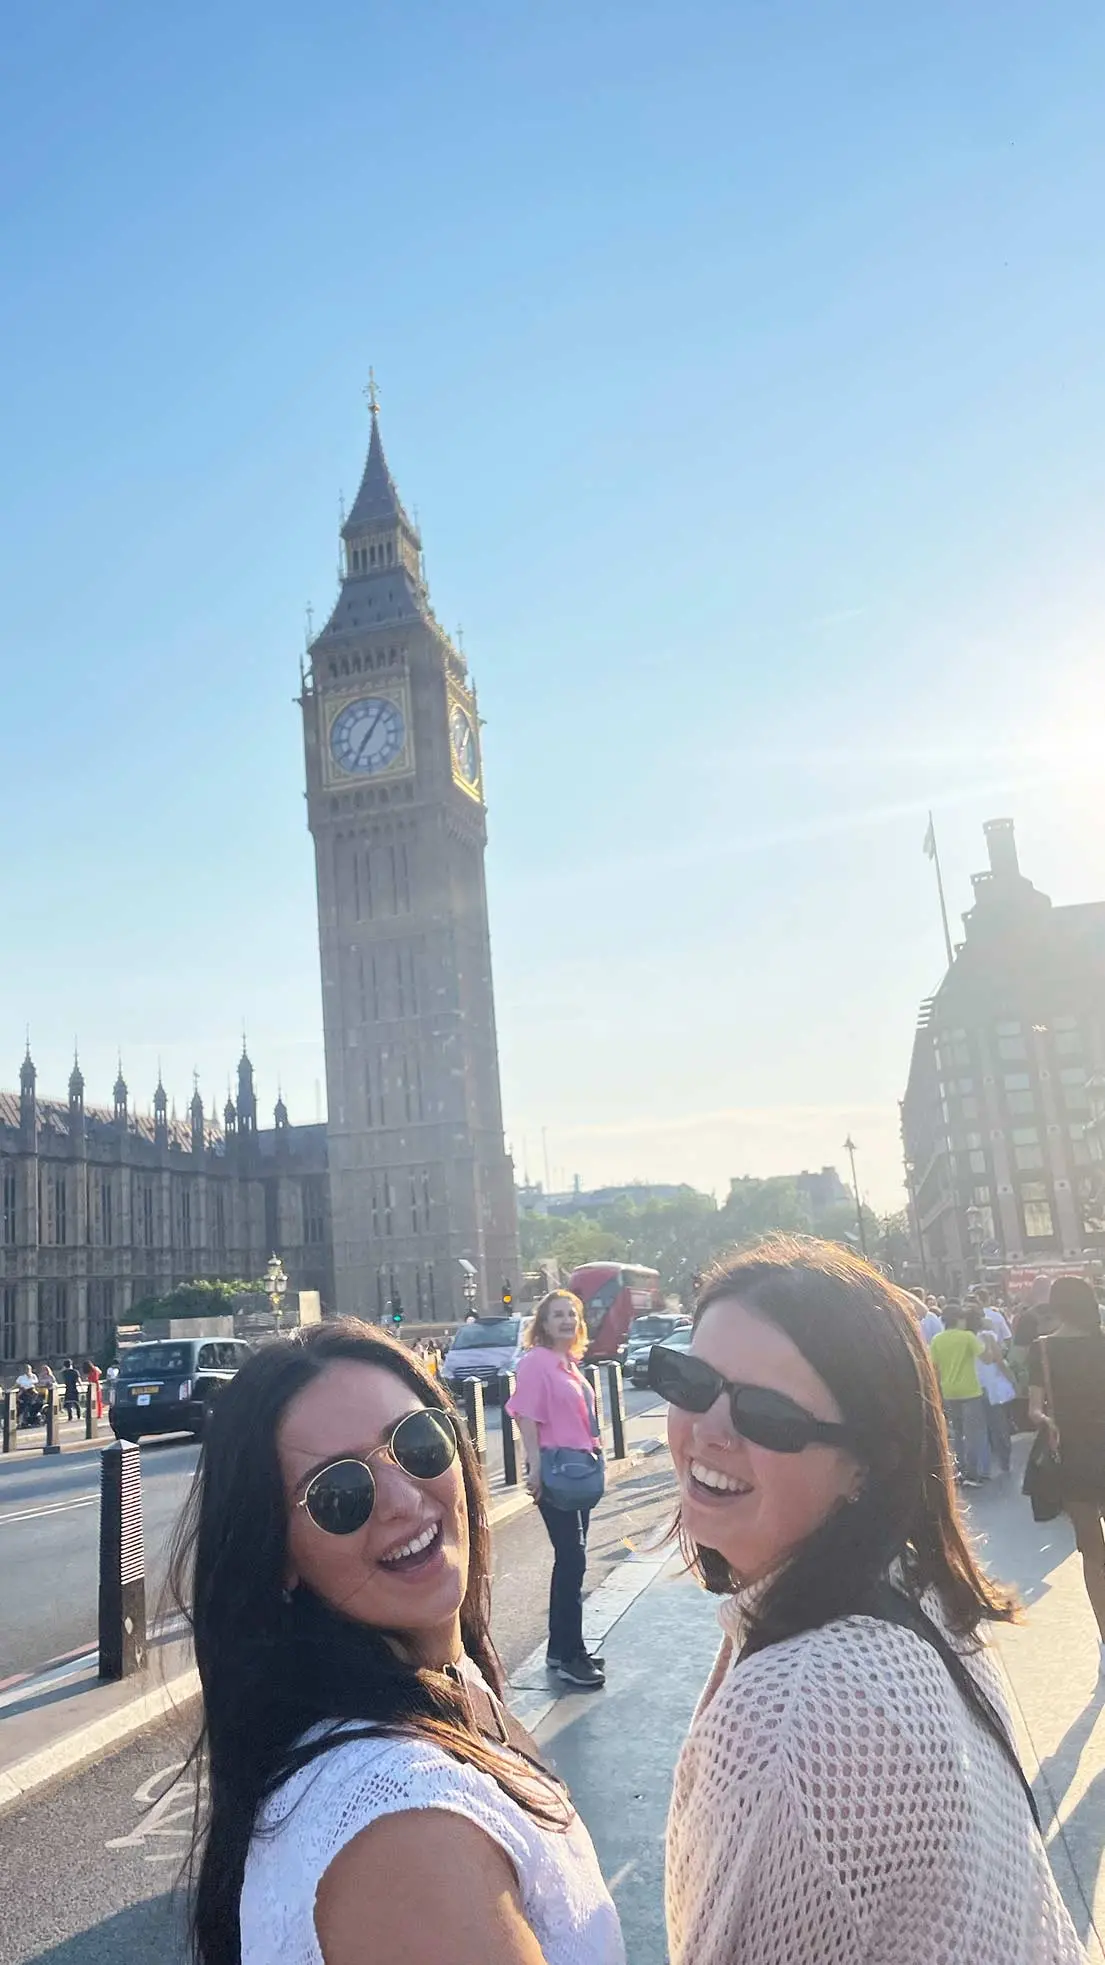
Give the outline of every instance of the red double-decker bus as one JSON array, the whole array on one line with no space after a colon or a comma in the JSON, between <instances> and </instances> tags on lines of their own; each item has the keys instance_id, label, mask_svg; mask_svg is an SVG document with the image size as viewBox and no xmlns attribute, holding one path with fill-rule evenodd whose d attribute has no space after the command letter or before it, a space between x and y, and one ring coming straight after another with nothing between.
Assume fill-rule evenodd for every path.
<instances>
[{"instance_id":1,"label":"red double-decker bus","mask_svg":"<svg viewBox=\"0 0 1105 1965\"><path fill-rule=\"evenodd\" d=\"M639 1316L664 1310L659 1271L646 1267L614 1262L596 1262L578 1267L569 1278L568 1288L584 1302L589 1341L586 1356L589 1361L623 1359L630 1323Z\"/></svg>"}]
</instances>

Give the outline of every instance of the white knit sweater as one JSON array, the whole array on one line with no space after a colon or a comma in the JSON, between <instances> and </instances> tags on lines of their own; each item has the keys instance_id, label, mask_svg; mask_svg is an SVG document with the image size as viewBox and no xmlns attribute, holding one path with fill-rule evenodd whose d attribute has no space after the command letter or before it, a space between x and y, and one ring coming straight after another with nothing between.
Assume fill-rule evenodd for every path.
<instances>
[{"instance_id":1,"label":"white knit sweater","mask_svg":"<svg viewBox=\"0 0 1105 1965\"><path fill-rule=\"evenodd\" d=\"M732 1598L720 1610L726 1637L678 1762L668 1826L666 1894L671 1965L1073 1965L1084 1958L1016 1776L997 1744L969 1709L933 1647L907 1629L865 1617L846 1619L734 1662L741 1638L740 1601ZM984 1648L964 1660L1004 1720L1008 1715L1000 1674ZM929 1595L923 1607L944 1630L938 1600Z\"/></svg>"}]
</instances>

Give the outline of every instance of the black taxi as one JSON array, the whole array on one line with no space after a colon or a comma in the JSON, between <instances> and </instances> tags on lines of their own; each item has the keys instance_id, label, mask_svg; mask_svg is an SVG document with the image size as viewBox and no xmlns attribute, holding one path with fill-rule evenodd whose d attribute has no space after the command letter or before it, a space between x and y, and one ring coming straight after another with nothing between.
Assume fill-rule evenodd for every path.
<instances>
[{"instance_id":1,"label":"black taxi","mask_svg":"<svg viewBox=\"0 0 1105 1965\"><path fill-rule=\"evenodd\" d=\"M251 1352L250 1344L234 1337L150 1340L126 1347L119 1352L119 1374L109 1388L109 1421L116 1438L133 1442L146 1435L187 1432L199 1439L213 1404Z\"/></svg>"}]
</instances>

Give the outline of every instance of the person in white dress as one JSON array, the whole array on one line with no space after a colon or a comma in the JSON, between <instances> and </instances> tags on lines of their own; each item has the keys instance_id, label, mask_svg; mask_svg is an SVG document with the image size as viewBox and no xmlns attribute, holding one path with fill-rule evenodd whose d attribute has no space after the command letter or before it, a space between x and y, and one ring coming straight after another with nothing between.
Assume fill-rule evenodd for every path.
<instances>
[{"instance_id":1,"label":"person in white dress","mask_svg":"<svg viewBox=\"0 0 1105 1965\"><path fill-rule=\"evenodd\" d=\"M190 1613L203 1696L203 1725L192 1763L207 1785L192 1863L191 1932L195 1965L527 1965L626 1965L619 1923L589 1838L565 1791L501 1703L502 1673L489 1634L489 1539L480 1466L447 1398L412 1352L372 1327L352 1321L326 1324L256 1351L218 1402L173 1555L176 1600Z\"/></svg>"},{"instance_id":2,"label":"person in white dress","mask_svg":"<svg viewBox=\"0 0 1105 1965\"><path fill-rule=\"evenodd\" d=\"M1084 1956L1050 1870L1031 1795L1015 1753L1002 1676L985 1641L986 1627L1018 1615L1012 1595L982 1573L960 1528L940 1395L911 1303L870 1266L830 1243L776 1238L719 1266L700 1291L690 1351L653 1350L649 1383L669 1401L669 1438L679 1484L683 1546L706 1586L721 1596L722 1646L678 1762L668 1822L666 1899L671 1965L1020 1965L1073 1965Z\"/></svg>"}]
</instances>

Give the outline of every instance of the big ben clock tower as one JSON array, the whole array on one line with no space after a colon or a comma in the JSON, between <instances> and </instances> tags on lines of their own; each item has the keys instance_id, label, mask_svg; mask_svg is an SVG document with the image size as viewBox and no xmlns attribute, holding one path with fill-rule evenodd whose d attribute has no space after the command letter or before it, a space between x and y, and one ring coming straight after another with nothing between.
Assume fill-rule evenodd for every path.
<instances>
[{"instance_id":1,"label":"big ben clock tower","mask_svg":"<svg viewBox=\"0 0 1105 1965\"><path fill-rule=\"evenodd\" d=\"M375 388L370 388L371 436L363 480L342 531L342 582L333 614L312 645L302 697L309 825L315 844L329 1123L329 1169L337 1310L341 1313L384 1318L399 1301L407 1318L458 1320L464 1315L465 1262L475 1267L481 1307L497 1303L502 1282L518 1280L518 1248L512 1165L504 1149L484 868L486 821L476 698L464 659L434 618L423 575L420 536L402 506L383 453Z\"/></svg>"}]
</instances>

